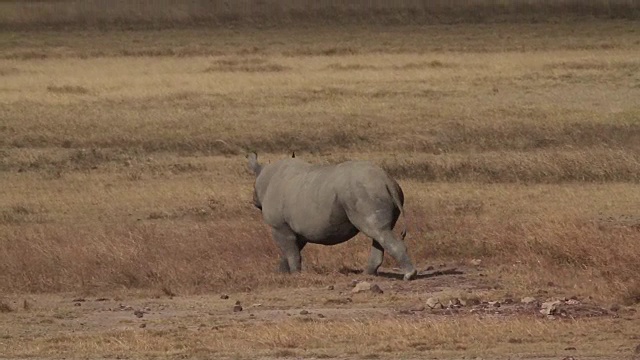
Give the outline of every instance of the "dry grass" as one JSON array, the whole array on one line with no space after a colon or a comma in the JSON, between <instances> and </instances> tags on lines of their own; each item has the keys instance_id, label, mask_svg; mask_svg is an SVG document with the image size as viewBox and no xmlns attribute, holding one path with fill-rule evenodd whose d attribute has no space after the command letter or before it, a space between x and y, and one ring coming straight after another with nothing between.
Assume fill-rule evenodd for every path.
<instances>
[{"instance_id":1,"label":"dry grass","mask_svg":"<svg viewBox=\"0 0 640 360\"><path fill-rule=\"evenodd\" d=\"M224 357L245 356L249 348L253 356L280 357L303 356L321 358L332 358L345 355L361 358L394 358L401 352L404 358L418 358L427 355L448 358L458 355L491 357L517 353L529 357L576 353L566 348L576 348L582 356L600 356L604 354L631 353L630 342L636 335L633 325L626 321L573 321L551 322L538 319L520 318L507 320L498 318L468 316L455 319L437 318L417 319L385 319L366 321L339 321L331 322L309 318L293 318L277 324L251 324L232 326L222 326L209 317L201 318L199 326L182 326L178 324L164 328L115 330L98 334L88 331L73 333L39 336L26 340L15 338L5 339L5 355L20 357L68 354L91 357L106 354L135 354L139 356L168 357L200 357L209 356Z\"/></svg>"},{"instance_id":2,"label":"dry grass","mask_svg":"<svg viewBox=\"0 0 640 360\"><path fill-rule=\"evenodd\" d=\"M157 27L173 27L177 25L212 24L243 24L265 26L299 24L346 24L361 23L394 24L419 23L490 23L510 21L531 22L552 22L558 19L591 17L637 19L640 7L635 1L613 0L586 1L582 0L565 0L561 1L541 0L424 1L406 0L392 2L360 1L345 3L325 0L319 1L280 0L216 1L189 0L178 3L162 1L82 1L33 1L5 1L0 4L0 26L12 28L38 28L44 26L92 26L129 27L134 26Z\"/></svg>"},{"instance_id":3,"label":"dry grass","mask_svg":"<svg viewBox=\"0 0 640 360\"><path fill-rule=\"evenodd\" d=\"M638 288L640 149L638 46L635 25L622 22L594 22L573 28L560 25L547 27L503 25L451 29L446 26L395 28L379 35L361 29L346 29L344 44L334 43L339 29L307 31L269 30L253 38L253 31L225 33L223 47L203 39L200 31L166 31L166 37L147 32L107 33L94 41L77 32L62 37L50 32L29 33L30 42L3 42L0 127L0 286L7 291L28 292L110 289L163 289L179 294L329 283L348 269L361 269L370 246L364 238L332 248L310 247L304 251L306 278L274 274L278 253L250 200L252 181L244 167L244 150L257 149L270 161L295 151L314 162L333 162L349 158L366 158L378 162L401 180L405 190L410 224L409 249L422 268L437 261L463 261L483 257L515 292L526 294L552 282L562 289L610 301L638 302ZM133 54L123 52L122 37L144 42Z\"/></svg>"}]
</instances>

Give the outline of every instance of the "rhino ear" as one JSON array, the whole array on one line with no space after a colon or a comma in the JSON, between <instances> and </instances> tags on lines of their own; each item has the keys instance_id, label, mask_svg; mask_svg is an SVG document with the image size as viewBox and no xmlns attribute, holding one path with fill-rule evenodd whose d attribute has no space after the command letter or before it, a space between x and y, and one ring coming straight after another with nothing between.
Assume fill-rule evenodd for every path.
<instances>
[{"instance_id":1,"label":"rhino ear","mask_svg":"<svg viewBox=\"0 0 640 360\"><path fill-rule=\"evenodd\" d=\"M257 154L258 153L253 152L247 155L248 162L248 166L249 170L253 172L255 176L259 175L262 169L262 165L258 163Z\"/></svg>"}]
</instances>

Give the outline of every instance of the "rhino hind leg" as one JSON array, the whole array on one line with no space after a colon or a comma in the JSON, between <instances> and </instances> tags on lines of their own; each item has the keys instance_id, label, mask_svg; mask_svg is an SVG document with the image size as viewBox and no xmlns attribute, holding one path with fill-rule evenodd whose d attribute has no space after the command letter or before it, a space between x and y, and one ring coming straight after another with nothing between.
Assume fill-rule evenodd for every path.
<instances>
[{"instance_id":1,"label":"rhino hind leg","mask_svg":"<svg viewBox=\"0 0 640 360\"><path fill-rule=\"evenodd\" d=\"M377 242L381 246L383 250L390 254L400 266L404 272L404 280L411 280L416 277L417 272L411 260L408 255L406 245L394 234L392 230L381 230L363 229L362 232L373 239L375 244ZM367 270L368 273L376 264L379 268L378 262L382 263L381 259L384 252L373 245Z\"/></svg>"},{"instance_id":2,"label":"rhino hind leg","mask_svg":"<svg viewBox=\"0 0 640 360\"><path fill-rule=\"evenodd\" d=\"M383 261L384 249L376 240L372 240L372 246L366 270L365 269L366 274L372 275L376 275L378 269L381 265Z\"/></svg>"},{"instance_id":3,"label":"rhino hind leg","mask_svg":"<svg viewBox=\"0 0 640 360\"><path fill-rule=\"evenodd\" d=\"M282 227L284 228L272 229L272 234L275 241L281 252L281 258L279 266L279 271L293 273L301 271L301 250L305 247L306 242L299 240L295 233L287 227Z\"/></svg>"}]
</instances>

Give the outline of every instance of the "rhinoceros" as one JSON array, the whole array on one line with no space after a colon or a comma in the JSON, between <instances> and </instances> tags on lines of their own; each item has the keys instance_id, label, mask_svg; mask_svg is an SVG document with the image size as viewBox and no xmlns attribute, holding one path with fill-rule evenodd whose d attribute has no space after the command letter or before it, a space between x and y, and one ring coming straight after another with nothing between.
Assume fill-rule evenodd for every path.
<instances>
[{"instance_id":1,"label":"rhinoceros","mask_svg":"<svg viewBox=\"0 0 640 360\"><path fill-rule=\"evenodd\" d=\"M307 243L333 245L345 242L361 232L372 239L372 247L365 273L375 275L383 261L384 251L388 252L402 268L405 280L412 280L417 274L403 241L406 235L406 221L404 217L404 195L400 185L382 169L368 161L350 161L329 165L314 165L293 156L268 164L259 164L257 153L253 152L247 155L249 169L255 176L253 199L254 206L261 210L264 221L271 227L272 236L281 251L279 270L283 272L299 272L301 268L301 251ZM405 223L400 238L392 231L401 214Z\"/></svg>"}]
</instances>

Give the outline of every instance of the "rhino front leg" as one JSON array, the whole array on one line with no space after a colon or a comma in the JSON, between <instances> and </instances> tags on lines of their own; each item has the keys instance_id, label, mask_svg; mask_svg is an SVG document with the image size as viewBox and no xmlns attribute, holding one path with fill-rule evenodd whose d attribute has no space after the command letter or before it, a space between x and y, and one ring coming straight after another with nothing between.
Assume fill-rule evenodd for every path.
<instances>
[{"instance_id":1,"label":"rhino front leg","mask_svg":"<svg viewBox=\"0 0 640 360\"><path fill-rule=\"evenodd\" d=\"M406 246L403 241L399 240L392 231L383 231L375 235L374 239L382 246L382 248L386 251L395 259L404 271L404 280L410 280L416 277L417 272L413 264L408 255Z\"/></svg>"},{"instance_id":2,"label":"rhino front leg","mask_svg":"<svg viewBox=\"0 0 640 360\"><path fill-rule=\"evenodd\" d=\"M281 227L283 228L272 229L272 234L275 241L281 251L281 258L279 268L280 272L288 272L292 273L301 271L301 251L305 244L304 242L298 240L298 239L294 232L287 227Z\"/></svg>"},{"instance_id":3,"label":"rhino front leg","mask_svg":"<svg viewBox=\"0 0 640 360\"><path fill-rule=\"evenodd\" d=\"M372 240L372 246L371 251L366 270L365 269L366 274L372 275L376 275L378 269L381 265L383 261L384 249L376 240Z\"/></svg>"}]
</instances>

